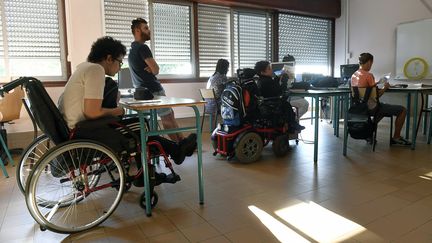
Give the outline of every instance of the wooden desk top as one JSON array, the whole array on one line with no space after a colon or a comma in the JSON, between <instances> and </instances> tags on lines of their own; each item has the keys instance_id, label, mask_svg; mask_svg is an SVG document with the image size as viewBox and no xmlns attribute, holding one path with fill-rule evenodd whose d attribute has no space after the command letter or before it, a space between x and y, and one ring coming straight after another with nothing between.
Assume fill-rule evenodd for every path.
<instances>
[{"instance_id":1,"label":"wooden desk top","mask_svg":"<svg viewBox=\"0 0 432 243\"><path fill-rule=\"evenodd\" d=\"M192 106L203 105L207 102L203 101L198 101L193 99L185 98L181 98L161 96L155 96L153 100L136 100L133 98L122 98L119 103L124 107L128 109L135 110L146 110L164 108L187 106Z\"/></svg>"}]
</instances>

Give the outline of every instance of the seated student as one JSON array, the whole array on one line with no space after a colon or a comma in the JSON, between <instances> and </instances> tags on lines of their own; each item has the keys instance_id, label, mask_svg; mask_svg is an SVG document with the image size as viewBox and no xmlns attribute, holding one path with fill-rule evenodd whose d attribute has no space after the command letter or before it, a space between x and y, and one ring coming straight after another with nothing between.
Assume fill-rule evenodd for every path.
<instances>
[{"instance_id":1,"label":"seated student","mask_svg":"<svg viewBox=\"0 0 432 243\"><path fill-rule=\"evenodd\" d=\"M219 59L216 65L216 69L214 73L209 79L206 86L207 89L213 89L215 94L215 98L219 106L220 106L221 102L220 101L220 97L223 91L228 80L226 75L228 71L229 67L229 62L225 59Z\"/></svg>"},{"instance_id":2,"label":"seated student","mask_svg":"<svg viewBox=\"0 0 432 243\"><path fill-rule=\"evenodd\" d=\"M308 111L309 105L308 101L303 97L293 96L294 97L289 97L289 101L292 106L297 108L298 112L298 116L299 118L303 116ZM287 54L289 55L284 56L282 61L285 62L295 62L295 58L291 55Z\"/></svg>"},{"instance_id":3,"label":"seated student","mask_svg":"<svg viewBox=\"0 0 432 243\"><path fill-rule=\"evenodd\" d=\"M79 64L76 70L71 76L66 85L64 91L59 100L59 109L68 125L70 129L75 129L75 138L90 139L102 142L117 152L134 150L135 146L130 144L131 138L126 135L122 130L109 124L90 125L95 123L98 119L106 117L118 117L124 115L124 109L118 106L118 91L110 92L116 96L114 105L112 97L104 97L104 93L110 93L105 89L106 81L108 85L110 81L105 79L105 75L114 76L120 69L122 65L122 60L126 52L126 48L121 42L110 37L106 36L98 39L92 46L86 62ZM196 147L196 135L192 133L189 137L177 143L158 136L149 137L149 141L154 140L158 141L176 164L182 163L186 156L191 156ZM136 117L131 119L119 119L118 123L129 128L139 139L139 121ZM142 186L143 180L141 177L134 181L134 185L138 186ZM141 163L136 163L139 168ZM156 180L158 180L158 174L156 174Z\"/></svg>"},{"instance_id":4,"label":"seated student","mask_svg":"<svg viewBox=\"0 0 432 243\"><path fill-rule=\"evenodd\" d=\"M405 139L400 135L406 116L406 108L402 106L398 105L393 105L382 103L380 103L379 107L374 107L374 109L378 109L376 114L381 117L388 116L396 116L395 125L395 129L393 137L391 140L391 144L400 145L411 145L411 142ZM375 87L378 81L376 81L374 77L370 72L373 62L373 55L369 53L363 53L359 55L359 60L360 68L352 75L351 82L351 86L356 87L362 88L371 87ZM390 86L388 82L385 82L384 87L378 90L378 96L384 95L383 94Z\"/></svg>"},{"instance_id":5,"label":"seated student","mask_svg":"<svg viewBox=\"0 0 432 243\"><path fill-rule=\"evenodd\" d=\"M287 89L287 82L288 78L286 73L283 73L280 78L278 77L273 78L273 71L271 66L268 61L260 61L255 64L255 70L259 77L258 82L258 87L261 95L265 98L282 96ZM282 101L283 109L286 113L288 121L290 128L296 131L300 131L306 128L300 125L295 118L295 114L290 103L286 100Z\"/></svg>"}]
</instances>

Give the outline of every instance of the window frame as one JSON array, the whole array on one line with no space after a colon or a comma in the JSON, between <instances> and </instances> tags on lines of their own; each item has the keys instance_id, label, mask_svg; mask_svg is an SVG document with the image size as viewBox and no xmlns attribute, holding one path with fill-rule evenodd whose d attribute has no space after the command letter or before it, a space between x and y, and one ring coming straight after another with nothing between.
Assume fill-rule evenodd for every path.
<instances>
[{"instance_id":1,"label":"window frame","mask_svg":"<svg viewBox=\"0 0 432 243\"><path fill-rule=\"evenodd\" d=\"M197 51L196 50L197 46L195 44L195 38L199 38L195 34L195 19L195 13L197 10L192 2L180 1L163 0L159 0L151 1L153 0L148 0L149 4L149 24L151 32L151 37L150 48L155 59L158 64L159 64L156 56L155 58L155 47L154 30L153 32L154 24L154 13L153 8L154 8L153 4L156 3L176 5L188 6L190 10L190 16L189 20L190 26L189 25L190 35L190 47L191 53L190 51L191 61L191 74L179 75L181 74L158 74L158 80L184 80L197 79L199 74L196 67L198 60L196 59L196 55Z\"/></svg>"},{"instance_id":2,"label":"window frame","mask_svg":"<svg viewBox=\"0 0 432 243\"><path fill-rule=\"evenodd\" d=\"M269 10L255 9L247 8L231 7L231 11L232 41L231 39L232 45L231 47L232 51L232 61L231 68L233 77L237 76L235 68L237 63L240 66L240 59L236 60L235 59L240 57L240 51L239 47L240 43L238 39L237 43L237 47L235 47L235 26L234 20L235 18L235 14L237 13L249 14L258 16L265 15L266 19L266 25L271 27L266 33L266 39L271 41L267 44L266 48L268 52L268 60L265 60L270 62L274 61L273 53L275 48L276 48L275 43L276 45L274 38L275 34L274 23L273 25L274 19L274 12ZM240 20L238 16L237 28L239 28ZM237 48L237 57L236 54L235 48ZM244 68L246 67L237 67L240 68ZM258 61L260 60L255 60Z\"/></svg>"},{"instance_id":3,"label":"window frame","mask_svg":"<svg viewBox=\"0 0 432 243\"><path fill-rule=\"evenodd\" d=\"M65 84L70 75L70 64L67 60L68 52L67 46L66 25L65 0L57 1L56 0L57 6L59 34L60 54L60 58L61 76L33 76L40 80L45 84L49 86L61 86ZM10 72L10 62L8 42L8 32L6 26L7 25L5 13L5 7L4 2L1 6L2 32L3 38L4 54L5 76L0 76L0 79L7 82L15 79L20 77L21 75L13 76ZM22 58L25 60L30 60L27 58Z\"/></svg>"},{"instance_id":4,"label":"window frame","mask_svg":"<svg viewBox=\"0 0 432 243\"><path fill-rule=\"evenodd\" d=\"M307 15L288 12L279 11L275 17L276 18L277 26L275 26L275 30L278 34L279 35L275 36L277 43L277 48L274 53L274 58L275 60L279 60L280 56L280 46L279 37L280 39L279 33L279 29L281 25L279 19L281 14L282 15L289 15L302 17L309 18L325 20L329 21L330 28L329 35L329 55L327 59L328 63L327 69L329 77L330 76L334 76L335 50L335 19L333 18L322 17Z\"/></svg>"},{"instance_id":5,"label":"window frame","mask_svg":"<svg viewBox=\"0 0 432 243\"><path fill-rule=\"evenodd\" d=\"M278 61L279 57L279 51L280 47L279 42L279 14L286 14L295 15L313 18L331 20L331 33L329 37L331 42L328 67L330 71L330 75L333 75L334 64L335 36L335 19L310 15L304 15L285 11L248 7L228 6L223 4L211 2L200 2L180 0L148 0L148 20L151 30L151 40L149 44L153 54L155 54L154 31L154 18L153 3L159 3L177 5L187 5L190 9L190 24L191 70L192 70L191 74L186 75L172 74L159 74L157 79L164 83L185 83L206 82L208 78L200 75L199 43L198 22L198 4L203 4L216 7L229 7L230 11L229 27L230 27L230 73L232 77L236 77L235 62L236 62L234 34L234 16L236 12L243 13L248 13L261 15L265 14L268 18L267 24L271 27L268 32L269 36L267 39L270 46L268 61L273 62ZM105 22L104 24L104 34L105 32ZM102 4L105 0L101 0ZM156 62L158 61L156 57Z\"/></svg>"}]
</instances>

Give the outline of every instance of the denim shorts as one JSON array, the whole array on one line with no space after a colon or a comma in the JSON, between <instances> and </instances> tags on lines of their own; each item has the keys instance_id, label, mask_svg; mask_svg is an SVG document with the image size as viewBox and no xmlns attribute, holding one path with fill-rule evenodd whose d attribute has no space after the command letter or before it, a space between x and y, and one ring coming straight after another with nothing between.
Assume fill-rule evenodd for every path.
<instances>
[{"instance_id":1,"label":"denim shorts","mask_svg":"<svg viewBox=\"0 0 432 243\"><path fill-rule=\"evenodd\" d=\"M161 117L166 116L172 113L173 113L173 112L172 108L160 108L162 109L157 109L157 114ZM165 90L162 89L161 91L153 92L152 94L155 96L166 96Z\"/></svg>"}]
</instances>

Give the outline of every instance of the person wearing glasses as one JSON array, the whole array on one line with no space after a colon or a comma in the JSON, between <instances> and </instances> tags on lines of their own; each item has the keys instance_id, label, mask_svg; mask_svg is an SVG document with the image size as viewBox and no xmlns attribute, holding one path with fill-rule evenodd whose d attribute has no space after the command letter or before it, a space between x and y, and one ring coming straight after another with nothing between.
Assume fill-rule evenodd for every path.
<instances>
[{"instance_id":1,"label":"person wearing glasses","mask_svg":"<svg viewBox=\"0 0 432 243\"><path fill-rule=\"evenodd\" d=\"M69 128L74 131L74 138L89 139L101 142L120 154L122 151L137 152L136 144L140 141L130 142L139 138L140 134L138 118L121 119L124 114L124 109L118 105L119 95L118 88L110 93L115 97L105 97L107 80L104 75L113 76L120 70L123 58L126 53L126 48L120 41L116 40L111 37L106 36L98 39L94 42L92 46L86 62L79 64L74 72L69 79L62 94L59 99L59 109L63 116ZM150 136L149 141L153 140L159 142L167 153L176 164L180 164L184 161L185 156L189 156L196 150L196 138L190 138L184 139L179 142L175 142L159 136ZM156 175L157 184L161 184L166 176L162 173ZM143 178L137 178L134 182L134 186L143 186ZM114 119L116 123L121 125L114 126L111 122L104 122L103 118L112 121L111 117L119 119ZM104 101L111 101L114 99L117 104L108 106L104 105ZM141 164L138 160L137 167L140 168ZM121 128L126 126L128 129Z\"/></svg>"},{"instance_id":2,"label":"person wearing glasses","mask_svg":"<svg viewBox=\"0 0 432 243\"><path fill-rule=\"evenodd\" d=\"M159 80L155 76L159 74L159 67L152 54L151 49L144 43L150 40L151 34L147 21L141 18L133 19L131 26L131 30L135 40L131 44L131 48L129 52L128 59L129 68L134 86L135 88L144 87L148 89L156 96L167 96ZM174 129L179 127L175 118L172 108L163 108L157 110L157 114L160 116L164 129ZM180 141L185 137L180 133L176 133L174 134L169 134L170 138L176 141Z\"/></svg>"}]
</instances>

